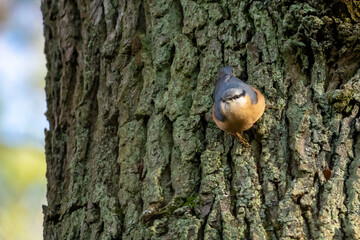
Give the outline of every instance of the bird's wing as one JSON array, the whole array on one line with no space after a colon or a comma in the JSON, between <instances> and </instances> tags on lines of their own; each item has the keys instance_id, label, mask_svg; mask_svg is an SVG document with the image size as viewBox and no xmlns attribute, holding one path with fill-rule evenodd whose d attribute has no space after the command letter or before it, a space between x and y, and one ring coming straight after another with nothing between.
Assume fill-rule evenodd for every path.
<instances>
[{"instance_id":1,"label":"bird's wing","mask_svg":"<svg viewBox=\"0 0 360 240\"><path fill-rule=\"evenodd\" d=\"M246 94L249 95L252 104L257 104L258 101L257 94L253 89L253 88L241 80L235 77L233 77L229 80L232 81L234 81L234 88L239 88L243 90L245 90Z\"/></svg>"},{"instance_id":2,"label":"bird's wing","mask_svg":"<svg viewBox=\"0 0 360 240\"><path fill-rule=\"evenodd\" d=\"M232 68L231 66L227 66L220 69L219 75L216 83L214 97L215 110L214 108L215 117L220 121L225 122L226 118L221 111L220 107L220 103L224 93L227 89L232 88L231 86L235 86L232 81L230 81L233 76L232 73Z\"/></svg>"}]
</instances>

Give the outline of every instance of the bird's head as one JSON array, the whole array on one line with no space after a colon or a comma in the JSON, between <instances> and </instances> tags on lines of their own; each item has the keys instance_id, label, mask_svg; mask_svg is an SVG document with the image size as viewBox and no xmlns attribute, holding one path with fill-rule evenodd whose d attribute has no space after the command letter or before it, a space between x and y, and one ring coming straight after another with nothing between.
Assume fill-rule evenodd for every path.
<instances>
[{"instance_id":1,"label":"bird's head","mask_svg":"<svg viewBox=\"0 0 360 240\"><path fill-rule=\"evenodd\" d=\"M245 103L250 99L248 98L246 98L247 93L246 92L244 89L238 88L231 88L227 90L226 90L223 95L221 99L222 102L225 103L230 104L230 105L234 103L244 104Z\"/></svg>"}]
</instances>

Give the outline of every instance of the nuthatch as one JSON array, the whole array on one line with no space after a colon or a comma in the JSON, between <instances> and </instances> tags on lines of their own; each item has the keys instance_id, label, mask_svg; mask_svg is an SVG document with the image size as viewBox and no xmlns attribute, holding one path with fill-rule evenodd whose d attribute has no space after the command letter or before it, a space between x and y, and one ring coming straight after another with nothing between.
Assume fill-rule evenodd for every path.
<instances>
[{"instance_id":1,"label":"nuthatch","mask_svg":"<svg viewBox=\"0 0 360 240\"><path fill-rule=\"evenodd\" d=\"M248 145L245 140L241 137L240 132L244 131L252 127L252 126L263 114L265 107L265 100L263 95L258 90L232 75L232 66L227 66L220 69L220 71L215 88L214 99L214 105L212 109L212 115L215 122L218 127L223 130L237 136L239 140Z\"/></svg>"}]
</instances>

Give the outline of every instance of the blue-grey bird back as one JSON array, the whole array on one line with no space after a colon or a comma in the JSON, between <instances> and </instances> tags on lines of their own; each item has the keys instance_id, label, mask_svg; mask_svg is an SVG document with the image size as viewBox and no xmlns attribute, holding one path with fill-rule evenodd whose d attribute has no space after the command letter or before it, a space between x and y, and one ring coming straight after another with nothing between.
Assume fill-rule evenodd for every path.
<instances>
[{"instance_id":1,"label":"blue-grey bird back","mask_svg":"<svg viewBox=\"0 0 360 240\"><path fill-rule=\"evenodd\" d=\"M231 66L221 67L219 74L216 84L214 97L215 107L214 111L215 113L216 118L222 122L226 120L226 118L222 113L220 107L220 103L222 98L225 91L232 88L241 89L245 91L249 96L252 104L256 104L257 102L257 95L255 91L248 85L239 79L232 75L232 68Z\"/></svg>"}]
</instances>

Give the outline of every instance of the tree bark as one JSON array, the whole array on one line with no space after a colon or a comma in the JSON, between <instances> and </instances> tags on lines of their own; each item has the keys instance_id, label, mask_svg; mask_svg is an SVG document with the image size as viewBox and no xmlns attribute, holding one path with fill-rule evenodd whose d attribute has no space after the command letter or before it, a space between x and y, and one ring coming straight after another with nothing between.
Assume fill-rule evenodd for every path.
<instances>
[{"instance_id":1,"label":"tree bark","mask_svg":"<svg viewBox=\"0 0 360 240\"><path fill-rule=\"evenodd\" d=\"M100 0L88 1L43 0L44 31L48 73L46 77L47 115L51 129L46 130L47 192L48 205L44 207L44 239L360 239L360 127L359 114L360 92L360 10L358 1L251 1L223 0L218 2L207 0ZM253 128L243 133L251 145L248 149L232 137L218 129L211 118L212 96L218 71L223 65L232 65L236 76L259 89L271 106Z\"/></svg>"}]
</instances>

